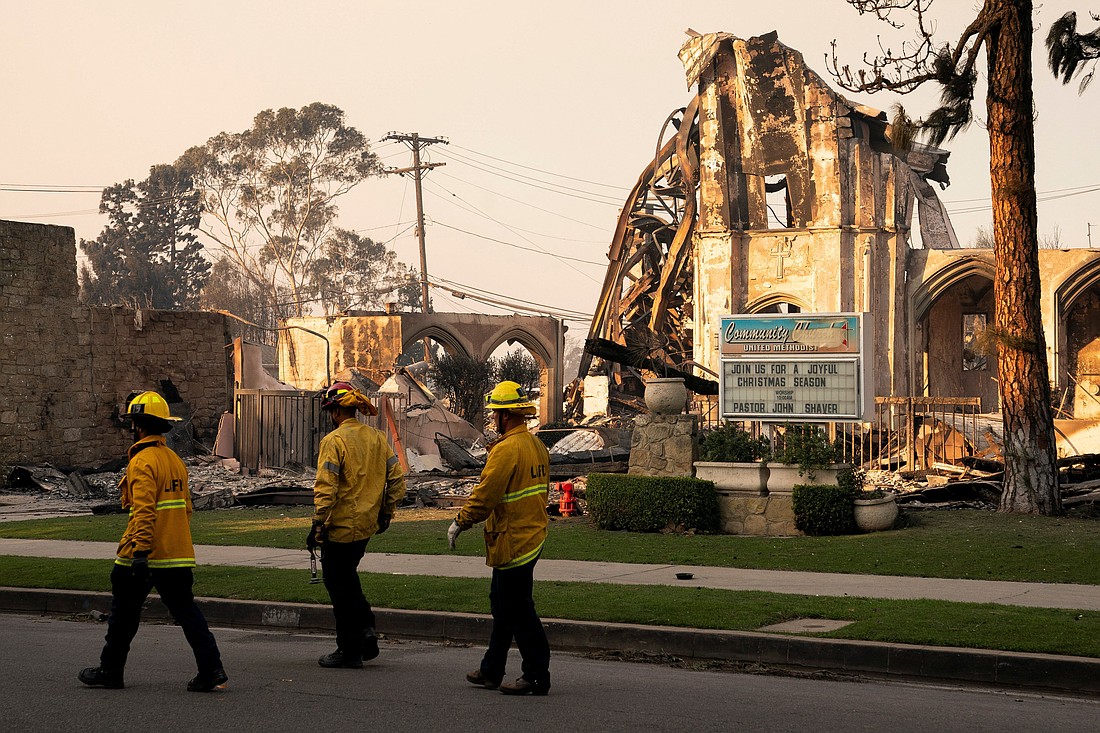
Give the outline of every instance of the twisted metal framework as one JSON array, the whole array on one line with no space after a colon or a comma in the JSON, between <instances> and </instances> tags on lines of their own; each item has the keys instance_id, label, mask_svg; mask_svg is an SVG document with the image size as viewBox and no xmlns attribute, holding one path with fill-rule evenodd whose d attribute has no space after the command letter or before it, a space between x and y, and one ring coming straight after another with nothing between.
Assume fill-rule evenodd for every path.
<instances>
[{"instance_id":1,"label":"twisted metal framework","mask_svg":"<svg viewBox=\"0 0 1100 733\"><path fill-rule=\"evenodd\" d=\"M670 114L663 125L654 159L646 166L632 190L619 217L608 255L610 260L580 367L580 376L587 375L594 355L622 365L642 368L664 374L682 376L692 357L692 332L690 326L693 304L692 234L696 223L699 151L698 96L689 105Z\"/></svg>"}]
</instances>

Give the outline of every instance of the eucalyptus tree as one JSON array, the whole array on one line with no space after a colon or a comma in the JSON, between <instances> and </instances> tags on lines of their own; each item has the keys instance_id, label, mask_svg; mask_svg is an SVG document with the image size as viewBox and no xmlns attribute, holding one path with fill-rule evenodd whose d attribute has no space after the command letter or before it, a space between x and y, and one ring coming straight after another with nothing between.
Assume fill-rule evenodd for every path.
<instances>
[{"instance_id":1,"label":"eucalyptus tree","mask_svg":"<svg viewBox=\"0 0 1100 733\"><path fill-rule=\"evenodd\" d=\"M195 184L200 193L203 216L202 232L213 242L220 258L231 264L267 299L267 308L274 313L286 308L291 315L304 315L320 272L312 263L324 255L325 245L335 233L339 198L366 179L383 171L365 136L345 122L344 112L335 106L318 102L296 109L263 110L256 115L250 128L238 133L223 132L186 151L179 161L194 173Z\"/></svg>"}]
</instances>

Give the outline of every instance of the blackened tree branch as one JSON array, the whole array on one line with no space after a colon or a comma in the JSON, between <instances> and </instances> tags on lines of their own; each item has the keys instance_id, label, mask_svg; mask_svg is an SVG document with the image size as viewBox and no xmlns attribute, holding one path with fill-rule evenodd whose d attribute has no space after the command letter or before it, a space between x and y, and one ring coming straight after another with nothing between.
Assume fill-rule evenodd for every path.
<instances>
[{"instance_id":1,"label":"blackened tree branch","mask_svg":"<svg viewBox=\"0 0 1100 733\"><path fill-rule=\"evenodd\" d=\"M1074 76L1083 71L1085 65L1100 58L1100 28L1084 34L1077 34L1077 14L1071 11L1065 14L1052 24L1046 39L1049 66L1055 77L1060 79L1063 84L1068 84ZM1094 77L1096 64L1092 63L1088 72L1081 75L1079 86L1079 93L1083 93ZM1094 21L1100 20L1096 15L1090 14Z\"/></svg>"}]
</instances>

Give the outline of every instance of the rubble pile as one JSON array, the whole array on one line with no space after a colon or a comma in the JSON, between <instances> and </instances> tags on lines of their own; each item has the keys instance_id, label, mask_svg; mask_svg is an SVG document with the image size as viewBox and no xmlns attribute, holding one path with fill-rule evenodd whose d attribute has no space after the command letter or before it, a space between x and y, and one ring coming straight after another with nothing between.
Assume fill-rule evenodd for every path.
<instances>
[{"instance_id":1,"label":"rubble pile","mask_svg":"<svg viewBox=\"0 0 1100 733\"><path fill-rule=\"evenodd\" d=\"M998 461L984 458L964 457L958 461L959 465L948 463L933 463L928 471L896 472L881 470L867 470L864 475L864 485L868 488L882 488L896 493L898 503L912 510L973 508L992 510L997 509L1002 491L1003 465ZM1068 514L1084 516L1100 516L1100 454L1088 454L1058 459L1059 481L1063 507Z\"/></svg>"},{"instance_id":2,"label":"rubble pile","mask_svg":"<svg viewBox=\"0 0 1100 733\"><path fill-rule=\"evenodd\" d=\"M0 515L51 516L89 512L99 514L121 512L118 487L125 473L125 463L117 461L87 472L78 470L63 471L51 465L14 467L8 476L0 497ZM195 510L232 506L254 493L270 493L273 488L305 493L311 504L314 470L263 469L254 476L245 476L236 471L235 461L225 461L215 456L185 456ZM268 503L298 503L269 501Z\"/></svg>"}]
</instances>

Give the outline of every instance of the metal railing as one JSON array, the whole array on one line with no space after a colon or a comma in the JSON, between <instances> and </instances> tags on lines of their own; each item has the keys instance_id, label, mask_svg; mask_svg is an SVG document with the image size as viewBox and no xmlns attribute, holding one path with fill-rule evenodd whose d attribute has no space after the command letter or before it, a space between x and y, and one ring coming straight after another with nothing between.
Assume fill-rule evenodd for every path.
<instances>
[{"instance_id":1,"label":"metal railing","mask_svg":"<svg viewBox=\"0 0 1100 733\"><path fill-rule=\"evenodd\" d=\"M849 461L855 464L885 469L928 470L936 463L956 463L959 459L973 454L979 433L980 397L956 398L932 396L880 397L875 399L875 419L867 429L859 425L838 424Z\"/></svg>"},{"instance_id":2,"label":"metal railing","mask_svg":"<svg viewBox=\"0 0 1100 733\"><path fill-rule=\"evenodd\" d=\"M962 398L917 396L913 397L876 397L874 416L870 422L854 423L828 422L819 424L839 447L840 459L855 466L886 470L927 470L937 463L952 464L976 452L976 445L983 429L980 397ZM689 410L700 417L700 427L704 430L712 429L722 423L716 399L695 398ZM767 435L777 448L782 443L781 424L756 421L737 421L740 426L754 436Z\"/></svg>"}]
</instances>

